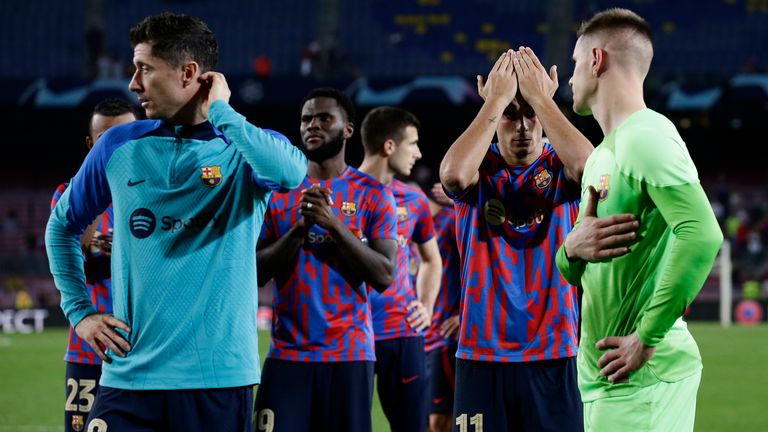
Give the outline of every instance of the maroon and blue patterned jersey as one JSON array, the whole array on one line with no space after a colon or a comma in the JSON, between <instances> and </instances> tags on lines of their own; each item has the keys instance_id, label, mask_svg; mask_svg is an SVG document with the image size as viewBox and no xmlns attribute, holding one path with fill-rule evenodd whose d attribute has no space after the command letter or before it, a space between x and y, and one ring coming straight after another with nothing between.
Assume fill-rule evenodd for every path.
<instances>
[{"instance_id":1,"label":"maroon and blue patterned jersey","mask_svg":"<svg viewBox=\"0 0 768 432\"><path fill-rule=\"evenodd\" d=\"M366 285L343 261L328 231L315 225L308 232L299 251L296 264L290 274L276 275L273 293L273 315L272 336L269 357L285 360L313 362L375 361L373 331ZM384 184L349 166L340 177L324 181L306 178L298 188L286 193L275 193L270 199L262 231L262 238L272 242L284 235L299 220L301 190L318 184L331 190L333 202L332 208L337 217L362 241L377 239L396 239L395 201L391 191Z\"/></svg>"},{"instance_id":2,"label":"maroon and blue patterned jersey","mask_svg":"<svg viewBox=\"0 0 768 432\"><path fill-rule=\"evenodd\" d=\"M426 242L434 237L434 230L430 207L426 195L418 188L394 179L389 187L393 193L397 204L397 238L398 244L397 259L393 284L381 293L369 288L370 304L373 320L373 326L376 341L406 337L412 337L420 335L406 321L408 314L407 305L417 299L416 288L412 283L410 273L411 247Z\"/></svg>"},{"instance_id":3,"label":"maroon and blue patterned jersey","mask_svg":"<svg viewBox=\"0 0 768 432\"><path fill-rule=\"evenodd\" d=\"M99 313L112 313L111 277L110 256L97 246L103 242L111 242L113 227L113 209L110 205L102 215L93 236L96 241L84 251L85 259L84 266L86 278L86 283L92 302L96 307ZM101 365L101 360L92 348L85 342L78 337L74 329L70 327L69 332L68 345L64 360L72 363ZM55 207L69 183L65 183L58 186L51 200L51 210Z\"/></svg>"},{"instance_id":4,"label":"maroon and blue patterned jersey","mask_svg":"<svg viewBox=\"0 0 768 432\"><path fill-rule=\"evenodd\" d=\"M555 254L576 221L580 188L566 178L563 164L549 143L545 143L542 155L529 166L509 166L502 157L497 144L491 145L480 167L478 183L454 196L458 227L457 240L461 258L462 302L461 309L461 328L457 357L467 360L501 362L535 361L575 356L577 352L577 334L578 314L577 289L562 278L555 264Z\"/></svg>"},{"instance_id":5,"label":"maroon and blue patterned jersey","mask_svg":"<svg viewBox=\"0 0 768 432\"><path fill-rule=\"evenodd\" d=\"M456 240L456 213L454 207L443 207L433 217L434 225L442 261L442 273L440 290L434 308L431 325L425 335L425 352L456 343L454 338L446 338L440 335L440 328L447 319L459 314L461 289L459 253Z\"/></svg>"}]
</instances>

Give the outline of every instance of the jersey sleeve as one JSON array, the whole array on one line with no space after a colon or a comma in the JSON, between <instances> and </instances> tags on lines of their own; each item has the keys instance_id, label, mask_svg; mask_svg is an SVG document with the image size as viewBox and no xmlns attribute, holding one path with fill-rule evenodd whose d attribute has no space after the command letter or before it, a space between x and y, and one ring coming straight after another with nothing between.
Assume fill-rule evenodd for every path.
<instances>
[{"instance_id":1,"label":"jersey sleeve","mask_svg":"<svg viewBox=\"0 0 768 432\"><path fill-rule=\"evenodd\" d=\"M415 228L413 234L412 240L416 243L422 244L435 237L435 232L433 219L429 203L424 192L419 192L415 202L417 209L417 219Z\"/></svg>"},{"instance_id":2,"label":"jersey sleeve","mask_svg":"<svg viewBox=\"0 0 768 432\"><path fill-rule=\"evenodd\" d=\"M396 203L394 195L389 189L382 186L382 187L372 190L368 198L372 201L371 214L372 219L367 225L367 230L366 237L370 239L397 239L397 230Z\"/></svg>"},{"instance_id":3,"label":"jersey sleeve","mask_svg":"<svg viewBox=\"0 0 768 432\"><path fill-rule=\"evenodd\" d=\"M668 331L694 299L703 285L711 270L716 256L723 240L722 232L704 191L699 182L680 186L657 187L648 186L648 193L671 229L671 247L657 278L657 285L652 299L638 325L637 332L641 341L649 346L654 346L661 342Z\"/></svg>"},{"instance_id":4,"label":"jersey sleeve","mask_svg":"<svg viewBox=\"0 0 768 432\"><path fill-rule=\"evenodd\" d=\"M275 206L275 200L274 194L269 201L264 215L264 219L260 235L260 240L266 241L270 243L277 240L278 235L276 225L275 227L276 220L274 216Z\"/></svg>"},{"instance_id":5,"label":"jersey sleeve","mask_svg":"<svg viewBox=\"0 0 768 432\"><path fill-rule=\"evenodd\" d=\"M284 136L277 132L257 127L249 123L242 115L238 113L227 103L221 100L217 100L210 105L209 112L209 119L214 126L222 131L226 137L230 139L253 170L254 180L257 184L266 189L276 191L286 191L296 188L301 182L306 174L307 168L307 161L303 153Z\"/></svg>"},{"instance_id":6,"label":"jersey sleeve","mask_svg":"<svg viewBox=\"0 0 768 432\"><path fill-rule=\"evenodd\" d=\"M568 259L565 249L565 244L563 241L556 254L555 259L556 265L562 277L570 284L576 286L581 286L581 278L586 268L587 261L580 259ZM580 212L574 225L574 230L580 222L581 214Z\"/></svg>"},{"instance_id":7,"label":"jersey sleeve","mask_svg":"<svg viewBox=\"0 0 768 432\"><path fill-rule=\"evenodd\" d=\"M45 240L50 269L56 286L61 291L61 308L74 329L85 316L98 313L90 299L86 285L83 256L80 243L80 236L96 217L104 212L111 202L111 193L106 174L106 165L112 149L115 135L107 131L88 154L77 174L63 192L54 206L46 227Z\"/></svg>"}]
</instances>

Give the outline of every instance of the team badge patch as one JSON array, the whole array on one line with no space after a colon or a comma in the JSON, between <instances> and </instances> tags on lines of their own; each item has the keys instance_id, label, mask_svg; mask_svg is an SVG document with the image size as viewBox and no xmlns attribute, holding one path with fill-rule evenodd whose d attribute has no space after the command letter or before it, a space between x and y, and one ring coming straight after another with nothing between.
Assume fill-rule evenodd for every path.
<instances>
[{"instance_id":1,"label":"team badge patch","mask_svg":"<svg viewBox=\"0 0 768 432\"><path fill-rule=\"evenodd\" d=\"M601 175L599 181L597 189L599 198L599 201L603 201L608 198L609 189L610 175Z\"/></svg>"},{"instance_id":2,"label":"team badge patch","mask_svg":"<svg viewBox=\"0 0 768 432\"><path fill-rule=\"evenodd\" d=\"M73 415L71 425L73 430L78 432L83 430L84 426L84 416L80 415Z\"/></svg>"},{"instance_id":3,"label":"team badge patch","mask_svg":"<svg viewBox=\"0 0 768 432\"><path fill-rule=\"evenodd\" d=\"M356 204L355 202L351 202L343 201L341 207L341 212L346 216L354 216L356 213Z\"/></svg>"},{"instance_id":4,"label":"team badge patch","mask_svg":"<svg viewBox=\"0 0 768 432\"><path fill-rule=\"evenodd\" d=\"M534 175L534 179L536 187L540 189L546 189L550 185L552 178L551 173L547 170L543 169Z\"/></svg>"},{"instance_id":5,"label":"team badge patch","mask_svg":"<svg viewBox=\"0 0 768 432\"><path fill-rule=\"evenodd\" d=\"M398 221L403 221L407 220L408 216L407 208L399 206L396 208L396 212Z\"/></svg>"},{"instance_id":6,"label":"team badge patch","mask_svg":"<svg viewBox=\"0 0 768 432\"><path fill-rule=\"evenodd\" d=\"M222 177L221 173L220 166L207 166L201 168L202 173L200 177L204 185L212 188L219 185L222 181Z\"/></svg>"}]
</instances>

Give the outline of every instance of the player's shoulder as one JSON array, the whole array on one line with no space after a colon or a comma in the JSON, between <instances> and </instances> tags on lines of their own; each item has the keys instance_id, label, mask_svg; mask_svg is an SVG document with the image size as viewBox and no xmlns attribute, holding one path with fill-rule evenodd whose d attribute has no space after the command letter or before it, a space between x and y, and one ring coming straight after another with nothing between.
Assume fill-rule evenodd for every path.
<instances>
[{"instance_id":1,"label":"player's shoulder","mask_svg":"<svg viewBox=\"0 0 768 432\"><path fill-rule=\"evenodd\" d=\"M354 183L360 187L374 190L379 192L384 191L389 191L386 185L385 185L373 177L349 165L344 175L350 182Z\"/></svg>"},{"instance_id":2,"label":"player's shoulder","mask_svg":"<svg viewBox=\"0 0 768 432\"><path fill-rule=\"evenodd\" d=\"M667 185L680 184L696 180L697 176L696 170L685 143L673 123L663 115L650 109L643 109L633 114L615 130L614 142L616 162L620 170L631 177L649 182L656 185Z\"/></svg>"},{"instance_id":3,"label":"player's shoulder","mask_svg":"<svg viewBox=\"0 0 768 432\"><path fill-rule=\"evenodd\" d=\"M137 121L116 125L105 132L99 140L112 144L125 142L142 138L153 135L172 135L172 131L167 127L163 128L163 122L159 120L137 120Z\"/></svg>"},{"instance_id":4,"label":"player's shoulder","mask_svg":"<svg viewBox=\"0 0 768 432\"><path fill-rule=\"evenodd\" d=\"M125 144L134 141L153 135L162 135L173 136L173 131L167 127L163 127L163 122L156 120L140 120L132 122L126 123L114 126L105 132L98 140L91 151L96 155L102 156L106 161L119 148Z\"/></svg>"},{"instance_id":5,"label":"player's shoulder","mask_svg":"<svg viewBox=\"0 0 768 432\"><path fill-rule=\"evenodd\" d=\"M423 190L419 187L397 179L393 179L393 183L389 186L394 190L399 192L408 200L422 200L426 201L427 197Z\"/></svg>"}]
</instances>

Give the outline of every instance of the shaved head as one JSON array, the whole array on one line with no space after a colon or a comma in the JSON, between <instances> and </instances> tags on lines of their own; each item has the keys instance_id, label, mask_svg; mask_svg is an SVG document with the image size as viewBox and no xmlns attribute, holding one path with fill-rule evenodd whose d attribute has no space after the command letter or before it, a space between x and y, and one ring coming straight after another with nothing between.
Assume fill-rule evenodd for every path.
<instances>
[{"instance_id":1,"label":"shaved head","mask_svg":"<svg viewBox=\"0 0 768 432\"><path fill-rule=\"evenodd\" d=\"M643 78L647 75L653 55L652 36L649 24L641 17L630 10L618 8L612 8L601 12L582 24L577 34L583 42L581 47L588 47L595 46L603 49L609 53L609 58L625 68L633 70Z\"/></svg>"}]
</instances>

